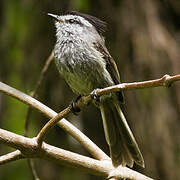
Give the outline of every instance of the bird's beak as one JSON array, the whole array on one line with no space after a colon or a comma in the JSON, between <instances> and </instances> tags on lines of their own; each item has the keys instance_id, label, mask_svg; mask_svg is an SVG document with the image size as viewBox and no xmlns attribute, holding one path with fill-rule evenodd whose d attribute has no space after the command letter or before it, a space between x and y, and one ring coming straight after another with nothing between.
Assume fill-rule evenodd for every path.
<instances>
[{"instance_id":1,"label":"bird's beak","mask_svg":"<svg viewBox=\"0 0 180 180\"><path fill-rule=\"evenodd\" d=\"M65 22L61 19L60 19L58 15L53 15L55 14L48 13L47 15L53 18L54 19L56 20L54 21L58 21L59 23L63 23Z\"/></svg>"}]
</instances>

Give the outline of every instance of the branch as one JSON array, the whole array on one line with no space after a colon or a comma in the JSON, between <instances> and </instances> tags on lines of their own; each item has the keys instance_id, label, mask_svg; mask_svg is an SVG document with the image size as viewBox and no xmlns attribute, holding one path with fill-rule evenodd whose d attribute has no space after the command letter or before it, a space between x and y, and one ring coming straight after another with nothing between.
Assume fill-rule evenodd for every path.
<instances>
[{"instance_id":1,"label":"branch","mask_svg":"<svg viewBox=\"0 0 180 180\"><path fill-rule=\"evenodd\" d=\"M51 118L52 118L45 126L40 132L38 135L38 142L42 143L43 138L47 131L52 127L58 122L58 125L68 132L84 146L92 155L98 159L102 160L109 159L109 157L91 141L82 133L76 128L74 126L64 119L62 119L64 117L71 112L69 107L64 110L57 115L54 111L49 108L31 97L0 82L0 91L5 93L20 100L25 103L33 107L42 112L47 116ZM97 90L97 95L99 96L113 92L124 90L150 88L161 86L169 86L174 82L180 80L180 75L171 76L167 75L166 75L159 79L141 82L129 83L124 83L109 87L102 89ZM88 104L92 99L91 94L90 95L82 97L76 104L76 106L80 108ZM61 119L63 120L59 121Z\"/></svg>"},{"instance_id":2,"label":"branch","mask_svg":"<svg viewBox=\"0 0 180 180\"><path fill-rule=\"evenodd\" d=\"M41 145L43 138L49 129L53 127L58 122L61 127L67 131L85 147L92 155L98 159L108 159L110 158L91 141L86 137L82 132L80 136L79 135L80 131L73 127L69 122L64 119L62 119L63 118L70 113L70 108L68 107L57 115L57 114L44 126L38 135L38 143ZM156 80L151 80L142 82L128 83L124 83L109 87L102 89L97 90L97 95L99 96L113 92L124 90L140 89L145 88L151 88L160 86L164 86L168 87L169 86L174 82L180 80L180 75L171 76L167 75L165 75L161 78ZM35 107L39 110L43 111L44 112L47 116L47 114L46 110L45 113L43 108L37 108L38 104L43 105L39 102L38 103L36 102L33 106L32 102L22 99L22 95L28 96L22 93L19 97L20 92L16 90L12 88L11 89L15 90L15 92L19 92L15 95L12 93L7 92L0 89L0 91L6 92L8 94L22 101L31 106ZM76 104L77 107L81 108L88 104L92 99L91 94L90 95L82 97ZM10 87L4 84L2 85L4 85L9 88L10 88ZM47 108L52 112L52 110L50 110L50 108L46 107ZM59 122L57 121L61 119L61 121ZM31 98L34 100L36 99ZM55 113L54 111L53 114Z\"/></svg>"},{"instance_id":3,"label":"branch","mask_svg":"<svg viewBox=\"0 0 180 180\"><path fill-rule=\"evenodd\" d=\"M43 79L52 61L54 57L54 52L52 51L50 55L47 59L43 68L40 74L40 76L37 82L33 91L30 95L31 95L31 97L35 98L39 89ZM28 134L28 130L30 118L30 115L32 111L30 110L33 110L29 107L26 115L25 128L25 130L24 135L27 136Z\"/></svg>"},{"instance_id":4,"label":"branch","mask_svg":"<svg viewBox=\"0 0 180 180\"><path fill-rule=\"evenodd\" d=\"M102 89L97 89L96 93L98 97L99 96L100 96L108 94L114 92L129 90L139 89L152 88L163 86L166 87L170 87L172 84L173 83L177 81L180 81L180 74L172 76L168 75L165 75L161 78L154 80L145 81L141 82L127 83L123 83L112 86L107 87ZM81 108L87 105L91 100L92 102L92 94L89 94L89 95L81 97L76 103L75 105L79 108Z\"/></svg>"},{"instance_id":5,"label":"branch","mask_svg":"<svg viewBox=\"0 0 180 180\"><path fill-rule=\"evenodd\" d=\"M37 136L37 141L39 145L40 146L41 146L44 138L46 134L49 130L50 129L56 125L61 119L68 115L71 111L69 107L65 109L59 113L53 118L45 124L45 125L40 131Z\"/></svg>"},{"instance_id":6,"label":"branch","mask_svg":"<svg viewBox=\"0 0 180 180\"><path fill-rule=\"evenodd\" d=\"M86 136L79 130L75 127L69 122L65 119L64 118L56 124L58 125L75 138L80 144L84 146L84 147L91 155L97 159L101 160L110 159L103 151ZM0 83L0 92L2 92L17 99L30 106L36 109L40 112L47 116L47 117L52 118L56 116L57 114L56 112L51 109L35 99L30 96L26 95L26 94L19 91L1 82Z\"/></svg>"},{"instance_id":7,"label":"branch","mask_svg":"<svg viewBox=\"0 0 180 180\"><path fill-rule=\"evenodd\" d=\"M45 62L44 67L43 67L41 72L40 75L40 76L36 84L35 88L31 94L32 97L35 97L36 96L42 82L45 76L45 74L46 74L49 67L54 57L54 52L53 49L51 53Z\"/></svg>"},{"instance_id":8,"label":"branch","mask_svg":"<svg viewBox=\"0 0 180 180\"><path fill-rule=\"evenodd\" d=\"M0 142L9 146L20 150L24 157L29 158L39 158L52 161L61 164L75 168L77 168L95 175L106 177L109 179L112 178L119 179L123 178L131 180L152 180L152 179L141 174L128 168L120 166L116 169L112 166L111 161L100 161L65 150L52 146L43 142L41 147L39 147L37 143L36 138L30 138L24 137L8 131L1 129L0 130Z\"/></svg>"},{"instance_id":9,"label":"branch","mask_svg":"<svg viewBox=\"0 0 180 180\"><path fill-rule=\"evenodd\" d=\"M8 163L14 161L21 159L25 158L24 157L20 151L18 150L15 151L10 153L9 153L5 155L0 156L0 165Z\"/></svg>"},{"instance_id":10,"label":"branch","mask_svg":"<svg viewBox=\"0 0 180 180\"><path fill-rule=\"evenodd\" d=\"M168 87L174 82L180 80L180 75L171 76L167 75L164 75L162 78L154 80L152 80L141 82L128 83L124 83L112 86L102 89L98 89L96 93L97 93L98 96L104 95L109 93L123 90L127 90L140 89L157 87L162 86ZM53 118L43 127L38 135L38 143L41 144L45 135L49 129L53 127L57 122L66 116L71 112L70 108L68 107L57 115L57 116ZM92 99L91 94L90 95L82 97L78 101L75 105L79 108L81 108L87 105Z\"/></svg>"},{"instance_id":11,"label":"branch","mask_svg":"<svg viewBox=\"0 0 180 180\"><path fill-rule=\"evenodd\" d=\"M128 90L141 89L149 88L153 88L162 86L166 87L170 87L172 84L173 83L177 81L180 81L180 74L172 76L168 75L165 75L161 78L154 80L145 81L141 82L127 83L123 83L113 86L112 86L102 89L97 90L97 95L99 96L113 92Z\"/></svg>"}]
</instances>

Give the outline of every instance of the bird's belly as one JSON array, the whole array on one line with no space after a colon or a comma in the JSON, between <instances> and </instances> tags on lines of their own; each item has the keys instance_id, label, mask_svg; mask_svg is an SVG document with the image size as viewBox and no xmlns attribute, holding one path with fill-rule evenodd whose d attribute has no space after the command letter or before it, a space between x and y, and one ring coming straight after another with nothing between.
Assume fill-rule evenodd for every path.
<instances>
[{"instance_id":1,"label":"bird's belly","mask_svg":"<svg viewBox=\"0 0 180 180\"><path fill-rule=\"evenodd\" d=\"M91 93L89 92L93 91L93 85L91 80L90 75L86 74L88 75L84 75L77 73L67 73L69 74L65 75L65 79L68 84L71 88L76 94L81 94L85 95Z\"/></svg>"},{"instance_id":2,"label":"bird's belly","mask_svg":"<svg viewBox=\"0 0 180 180\"><path fill-rule=\"evenodd\" d=\"M95 89L99 88L103 88L114 84L114 83L109 73L106 69L106 64L105 66L104 60L91 54L86 53L86 57L83 52L82 54L81 52L81 57L79 54L79 58L73 58L73 55L71 54L64 55L62 58L56 58L56 64L58 69L60 73L65 79L68 84L75 93L78 94L85 95L90 93Z\"/></svg>"},{"instance_id":3,"label":"bird's belly","mask_svg":"<svg viewBox=\"0 0 180 180\"><path fill-rule=\"evenodd\" d=\"M71 71L68 67L68 69L64 68L60 68L60 65L59 68L58 68L60 72L65 79L68 84L71 88L76 94L86 95L90 93L95 89L100 88L102 88L113 85L114 83L107 70L103 68L96 66L98 67L92 67L94 66L87 67L85 66L81 67L71 68Z\"/></svg>"}]
</instances>

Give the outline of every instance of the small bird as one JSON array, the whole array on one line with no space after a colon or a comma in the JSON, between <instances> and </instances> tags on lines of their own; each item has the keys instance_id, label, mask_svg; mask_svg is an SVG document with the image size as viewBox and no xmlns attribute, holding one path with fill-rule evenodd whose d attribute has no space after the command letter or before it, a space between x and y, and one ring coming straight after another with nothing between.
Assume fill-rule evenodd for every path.
<instances>
[{"instance_id":1,"label":"small bird","mask_svg":"<svg viewBox=\"0 0 180 180\"><path fill-rule=\"evenodd\" d=\"M55 62L59 71L74 93L81 95L88 95L95 89L108 87L120 83L120 76L115 62L109 53L105 45L105 39L103 35L106 29L106 23L103 21L93 16L74 11L70 11L60 15L56 15L48 13L48 15L55 19L56 35L57 40L54 48ZM93 104L96 104L100 110L102 117L105 137L110 150L110 155L112 160L112 164L116 167L120 165L132 167L135 161L140 166L144 167L144 160L134 137L128 125L120 107L124 100L122 92L117 92L102 96Z\"/></svg>"}]
</instances>

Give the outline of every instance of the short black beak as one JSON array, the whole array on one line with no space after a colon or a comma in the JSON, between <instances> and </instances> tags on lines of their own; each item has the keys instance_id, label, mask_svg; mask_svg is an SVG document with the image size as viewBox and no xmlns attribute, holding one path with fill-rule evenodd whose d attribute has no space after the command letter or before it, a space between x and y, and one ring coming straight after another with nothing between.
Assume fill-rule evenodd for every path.
<instances>
[{"instance_id":1,"label":"short black beak","mask_svg":"<svg viewBox=\"0 0 180 180\"><path fill-rule=\"evenodd\" d=\"M47 15L51 17L56 21L61 22L59 23L64 23L64 21L60 19L61 18L57 15L53 15L55 14L48 13Z\"/></svg>"}]
</instances>

